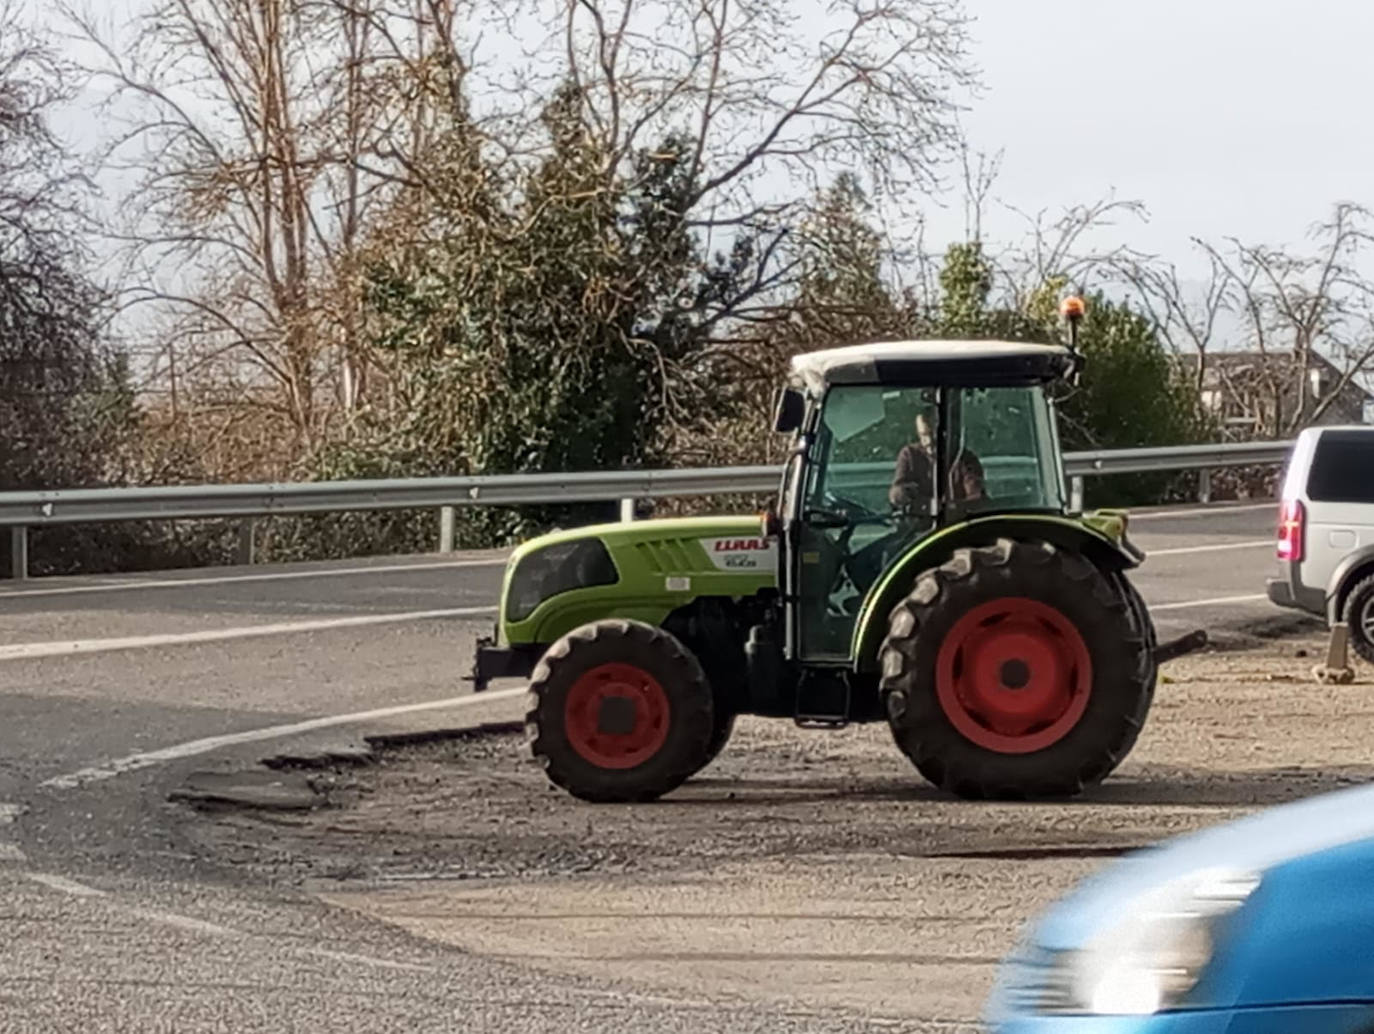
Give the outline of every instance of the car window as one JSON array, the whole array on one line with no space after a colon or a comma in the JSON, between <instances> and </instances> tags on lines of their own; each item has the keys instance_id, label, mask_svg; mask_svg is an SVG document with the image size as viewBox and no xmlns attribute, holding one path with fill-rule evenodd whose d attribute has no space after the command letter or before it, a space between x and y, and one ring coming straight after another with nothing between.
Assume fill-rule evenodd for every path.
<instances>
[{"instance_id":1,"label":"car window","mask_svg":"<svg viewBox=\"0 0 1374 1034\"><path fill-rule=\"evenodd\" d=\"M1355 431L1324 431L1319 438L1308 480L1307 493L1310 500L1324 502L1374 503L1374 432Z\"/></svg>"}]
</instances>

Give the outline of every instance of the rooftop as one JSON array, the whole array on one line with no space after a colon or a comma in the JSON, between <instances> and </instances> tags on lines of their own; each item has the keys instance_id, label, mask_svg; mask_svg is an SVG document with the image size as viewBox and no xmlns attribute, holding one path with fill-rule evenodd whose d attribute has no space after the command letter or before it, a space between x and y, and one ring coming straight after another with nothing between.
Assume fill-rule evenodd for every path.
<instances>
[{"instance_id":1,"label":"rooftop","mask_svg":"<svg viewBox=\"0 0 1374 1034\"><path fill-rule=\"evenodd\" d=\"M984 385L1038 383L1062 378L1072 370L1072 356L1064 346L990 340L916 340L861 344L798 354L791 359L791 373L810 393L819 395L828 385L841 384Z\"/></svg>"}]
</instances>

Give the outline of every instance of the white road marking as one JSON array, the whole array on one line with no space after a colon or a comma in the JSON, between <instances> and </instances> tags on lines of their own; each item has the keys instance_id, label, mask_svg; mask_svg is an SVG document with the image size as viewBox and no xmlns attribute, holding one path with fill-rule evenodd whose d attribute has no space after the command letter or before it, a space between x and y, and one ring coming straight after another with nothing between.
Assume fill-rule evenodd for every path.
<instances>
[{"instance_id":1,"label":"white road marking","mask_svg":"<svg viewBox=\"0 0 1374 1034\"><path fill-rule=\"evenodd\" d=\"M197 740L145 753L134 754L69 774L49 779L38 785L45 788L65 790L167 762L193 757L231 746L265 741L338 726L420 712L463 707L484 702L505 700L524 695L527 691L524 686L500 691L478 693L427 702L324 717Z\"/></svg>"},{"instance_id":2,"label":"white road marking","mask_svg":"<svg viewBox=\"0 0 1374 1034\"><path fill-rule=\"evenodd\" d=\"M488 616L497 613L494 605L352 616L282 623L274 623L190 632L68 641L35 642L0 646L0 661L89 654L121 650L206 643L257 637L285 635L335 629L372 626L447 618Z\"/></svg>"},{"instance_id":3,"label":"white road marking","mask_svg":"<svg viewBox=\"0 0 1374 1034\"><path fill-rule=\"evenodd\" d=\"M1272 509L1277 510L1279 504L1276 500L1271 502L1230 506L1202 506L1183 509L1138 513L1130 512L1130 523L1133 524L1138 521L1157 519L1223 515L1230 513L1249 512Z\"/></svg>"},{"instance_id":4,"label":"white road marking","mask_svg":"<svg viewBox=\"0 0 1374 1034\"><path fill-rule=\"evenodd\" d=\"M1246 603L1267 600L1266 594L1251 594L1245 595L1211 598L1207 599L1161 604L1148 604L1149 611L1153 613L1159 612L1240 603Z\"/></svg>"},{"instance_id":5,"label":"white road marking","mask_svg":"<svg viewBox=\"0 0 1374 1034\"><path fill-rule=\"evenodd\" d=\"M104 897L107 892L84 885L57 875L30 872L25 875L32 881L69 895L85 898Z\"/></svg>"},{"instance_id":6,"label":"white road marking","mask_svg":"<svg viewBox=\"0 0 1374 1034\"><path fill-rule=\"evenodd\" d=\"M189 932L210 936L225 937L241 937L238 931L206 921L171 913L130 907L129 912L138 917Z\"/></svg>"},{"instance_id":7,"label":"white road marking","mask_svg":"<svg viewBox=\"0 0 1374 1034\"><path fill-rule=\"evenodd\" d=\"M1267 538L1259 540L1250 540L1241 542L1183 547L1175 547L1166 549L1146 551L1147 560L1152 557L1202 553L1274 546L1274 539Z\"/></svg>"},{"instance_id":8,"label":"white road marking","mask_svg":"<svg viewBox=\"0 0 1374 1034\"><path fill-rule=\"evenodd\" d=\"M443 562L382 565L309 571L291 571L244 575L205 576L174 579L144 579L87 585L0 591L0 600L23 597L129 591L148 589L174 589L200 586L295 580L406 572L502 566L507 562L505 557L491 559L448 561Z\"/></svg>"},{"instance_id":9,"label":"white road marking","mask_svg":"<svg viewBox=\"0 0 1374 1034\"><path fill-rule=\"evenodd\" d=\"M431 967L417 964L399 962L365 955L316 948L305 950L309 954L338 961L358 963L375 967L388 969L422 973L432 973L436 971Z\"/></svg>"},{"instance_id":10,"label":"white road marking","mask_svg":"<svg viewBox=\"0 0 1374 1034\"><path fill-rule=\"evenodd\" d=\"M212 922L184 915L133 906L113 898L114 907L128 915L190 933L215 938L268 940L260 935L256 936ZM319 948L304 948L302 953L341 962L360 964L382 969L430 974L435 972L434 967L397 961L366 955ZM57 875L31 872L25 874L29 880L63 893L82 898L96 898L109 897L108 893Z\"/></svg>"}]
</instances>

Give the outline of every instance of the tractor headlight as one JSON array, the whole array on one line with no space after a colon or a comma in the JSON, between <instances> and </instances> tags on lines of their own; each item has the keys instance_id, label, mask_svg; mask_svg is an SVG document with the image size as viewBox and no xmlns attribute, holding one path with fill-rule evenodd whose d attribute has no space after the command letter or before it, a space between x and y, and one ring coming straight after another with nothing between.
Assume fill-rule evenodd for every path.
<instances>
[{"instance_id":1,"label":"tractor headlight","mask_svg":"<svg viewBox=\"0 0 1374 1034\"><path fill-rule=\"evenodd\" d=\"M1212 871L1197 873L1156 890L1123 909L1123 916L1081 949L1054 951L1026 944L1008 962L989 1006L994 1023L1024 1015L1147 1015L1182 1006L1212 960L1223 921L1242 906L1259 882L1258 876L1246 872Z\"/></svg>"},{"instance_id":2,"label":"tractor headlight","mask_svg":"<svg viewBox=\"0 0 1374 1034\"><path fill-rule=\"evenodd\" d=\"M506 619L515 622L528 618L541 603L557 594L584 587L613 584L618 581L618 573L606 547L599 539L589 538L554 544L531 552L520 559L511 577L506 599Z\"/></svg>"}]
</instances>

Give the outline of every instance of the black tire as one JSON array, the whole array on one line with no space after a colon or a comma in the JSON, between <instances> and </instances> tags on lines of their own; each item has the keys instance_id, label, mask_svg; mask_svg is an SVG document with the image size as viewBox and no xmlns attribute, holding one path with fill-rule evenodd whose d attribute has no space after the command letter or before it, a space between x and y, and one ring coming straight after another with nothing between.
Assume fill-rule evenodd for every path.
<instances>
[{"instance_id":1,"label":"black tire","mask_svg":"<svg viewBox=\"0 0 1374 1034\"><path fill-rule=\"evenodd\" d=\"M1124 572L1115 572L1112 577L1118 591L1126 599L1138 632L1145 638L1149 656L1148 660L1151 667L1149 678L1153 690L1157 674L1157 665L1153 657L1158 646L1157 633L1147 605Z\"/></svg>"},{"instance_id":2,"label":"black tire","mask_svg":"<svg viewBox=\"0 0 1374 1034\"><path fill-rule=\"evenodd\" d=\"M895 742L927 780L965 798L1029 799L1071 796L1104 779L1130 752L1148 713L1156 682L1152 623L1143 603L1123 576L1103 572L1083 557L1042 542L1015 542L1003 539L988 547L959 550L942 566L921 573L909 595L891 613L888 635L881 646L881 689ZM1067 724L1058 738L1042 747L1012 753L975 742L958 729L941 702L937 658L948 634L974 608L1009 599L1027 599L1054 610L1081 638L1091 665L1080 668L1089 689L1077 695L1083 709L1076 719L1068 711L1058 719ZM951 645L956 664L964 663L962 653ZM961 714L959 718L967 727L978 720ZM1034 673L1018 675L1024 686ZM1021 672L1033 671L1019 661Z\"/></svg>"},{"instance_id":3,"label":"black tire","mask_svg":"<svg viewBox=\"0 0 1374 1034\"><path fill-rule=\"evenodd\" d=\"M704 768L716 759L728 742L732 734L736 716L732 711L720 711L720 701L716 702L717 709L714 716L712 734L708 746L706 760L702 767Z\"/></svg>"},{"instance_id":4,"label":"black tire","mask_svg":"<svg viewBox=\"0 0 1374 1034\"><path fill-rule=\"evenodd\" d=\"M1368 663L1374 664L1374 575L1370 575L1356 583L1346 596L1341 612L1342 619L1348 626L1351 645L1358 656Z\"/></svg>"},{"instance_id":5,"label":"black tire","mask_svg":"<svg viewBox=\"0 0 1374 1034\"><path fill-rule=\"evenodd\" d=\"M530 686L531 702L525 719L527 738L534 759L543 767L550 781L582 800L601 803L650 801L671 791L706 764L715 729L712 692L698 660L678 639L661 629L635 621L605 620L582 626L551 645L535 668ZM583 677L605 665L632 665L660 687L667 717L653 726L667 729L653 753L629 767L613 767L597 763L585 732L567 728L568 697ZM632 706L627 720L632 724L627 736L653 741L643 708ZM605 734L606 712L604 704L598 715L597 737Z\"/></svg>"}]
</instances>

